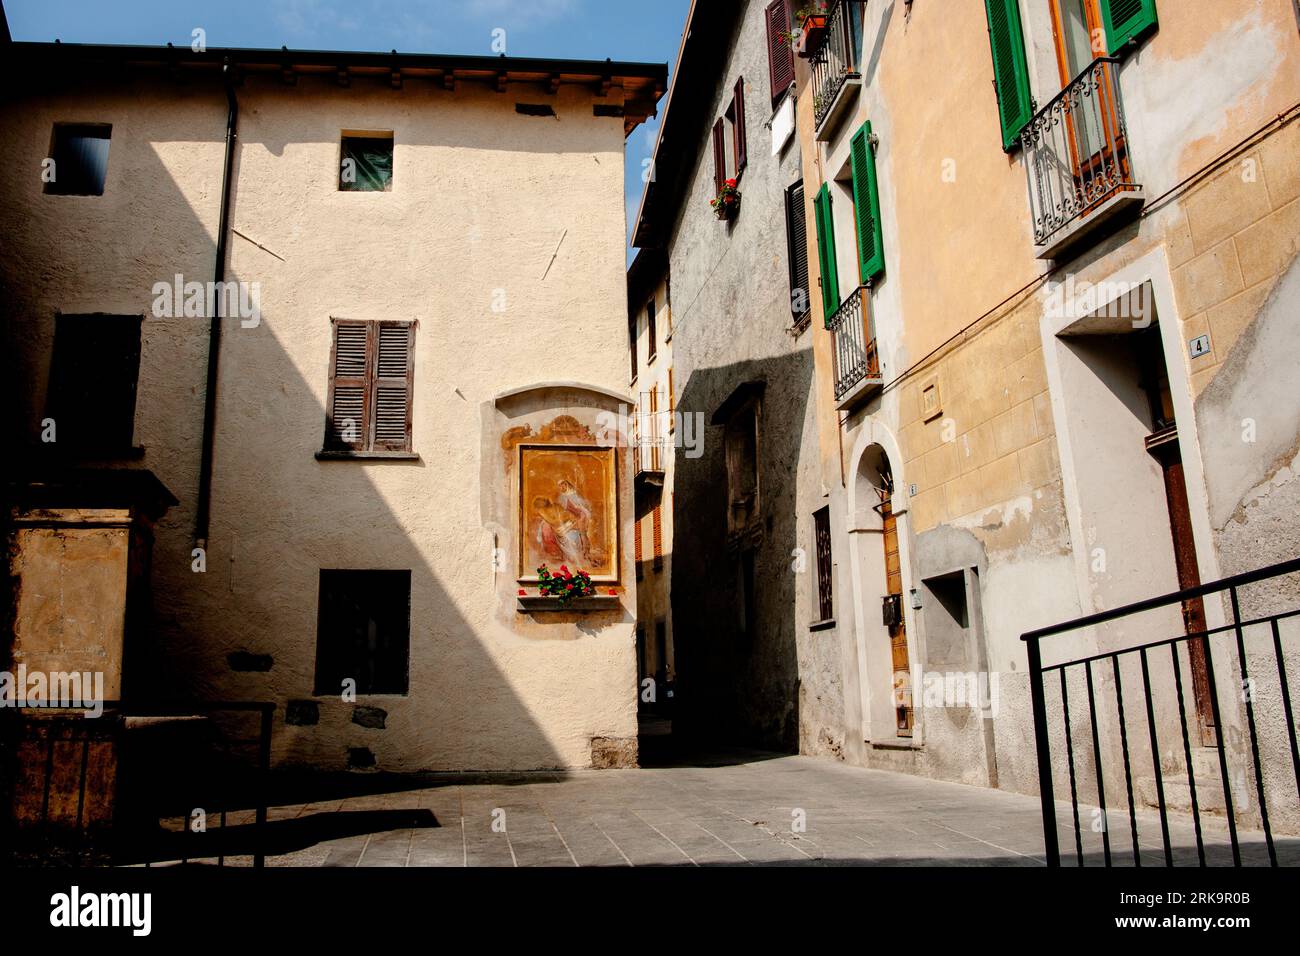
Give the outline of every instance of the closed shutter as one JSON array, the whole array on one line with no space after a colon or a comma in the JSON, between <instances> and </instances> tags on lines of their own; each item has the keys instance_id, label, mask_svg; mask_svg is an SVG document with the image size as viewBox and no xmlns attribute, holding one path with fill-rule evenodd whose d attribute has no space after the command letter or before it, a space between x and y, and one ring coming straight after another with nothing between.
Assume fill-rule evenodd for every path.
<instances>
[{"instance_id":1,"label":"closed shutter","mask_svg":"<svg viewBox=\"0 0 1300 956\"><path fill-rule=\"evenodd\" d=\"M325 441L327 449L362 451L409 451L411 446L414 325L409 323L335 320L333 351Z\"/></svg>"},{"instance_id":2,"label":"closed shutter","mask_svg":"<svg viewBox=\"0 0 1300 956\"><path fill-rule=\"evenodd\" d=\"M642 531L642 519L638 518L634 520L634 562L636 579L640 581L643 577L643 554Z\"/></svg>"},{"instance_id":3,"label":"closed shutter","mask_svg":"<svg viewBox=\"0 0 1300 956\"><path fill-rule=\"evenodd\" d=\"M413 327L406 323L379 323L375 380L374 449L379 450L406 450L410 444L411 408L412 351Z\"/></svg>"},{"instance_id":4,"label":"closed shutter","mask_svg":"<svg viewBox=\"0 0 1300 956\"><path fill-rule=\"evenodd\" d=\"M786 190L786 212L791 302L791 310L796 319L804 317L811 305L808 290L808 254L806 228L806 213L804 183L800 181Z\"/></svg>"},{"instance_id":5,"label":"closed shutter","mask_svg":"<svg viewBox=\"0 0 1300 956\"><path fill-rule=\"evenodd\" d=\"M995 76L995 88L999 107L1004 149L1010 150L1018 141L1020 133L1033 117L1033 109L1023 32L1019 9L1018 0L985 0Z\"/></svg>"},{"instance_id":6,"label":"closed shutter","mask_svg":"<svg viewBox=\"0 0 1300 956\"><path fill-rule=\"evenodd\" d=\"M735 160L736 176L738 177L747 164L746 122L744 104L744 78L740 77L737 81L734 91L734 114Z\"/></svg>"},{"instance_id":7,"label":"closed shutter","mask_svg":"<svg viewBox=\"0 0 1300 956\"><path fill-rule=\"evenodd\" d=\"M720 117L713 126L713 148L715 168L715 194L720 194L726 181L725 152L725 137L723 121Z\"/></svg>"},{"instance_id":8,"label":"closed shutter","mask_svg":"<svg viewBox=\"0 0 1300 956\"><path fill-rule=\"evenodd\" d=\"M656 571L662 569L663 549L661 508L657 505L652 512L652 532L653 566Z\"/></svg>"},{"instance_id":9,"label":"closed shutter","mask_svg":"<svg viewBox=\"0 0 1300 956\"><path fill-rule=\"evenodd\" d=\"M369 379L369 323L336 320L334 325L333 364L331 375L326 441L327 448L363 450L368 447L368 412L367 403Z\"/></svg>"},{"instance_id":10,"label":"closed shutter","mask_svg":"<svg viewBox=\"0 0 1300 956\"><path fill-rule=\"evenodd\" d=\"M851 158L855 208L855 220L861 281L866 284L885 272L879 193L874 152L871 144L872 130L869 120L861 126L851 141Z\"/></svg>"},{"instance_id":11,"label":"closed shutter","mask_svg":"<svg viewBox=\"0 0 1300 956\"><path fill-rule=\"evenodd\" d=\"M1123 46L1156 26L1158 22L1155 0L1099 0L1107 38L1107 47L1112 55L1121 55Z\"/></svg>"},{"instance_id":12,"label":"closed shutter","mask_svg":"<svg viewBox=\"0 0 1300 956\"><path fill-rule=\"evenodd\" d=\"M831 319L839 306L838 281L831 198L828 184L824 184L815 199L814 206L818 243L821 289L825 324L829 328Z\"/></svg>"},{"instance_id":13,"label":"closed shutter","mask_svg":"<svg viewBox=\"0 0 1300 956\"><path fill-rule=\"evenodd\" d=\"M783 35L791 31L790 0L773 0L766 9L767 40L768 44L771 98L774 105L783 93L793 84L795 76L794 52Z\"/></svg>"}]
</instances>

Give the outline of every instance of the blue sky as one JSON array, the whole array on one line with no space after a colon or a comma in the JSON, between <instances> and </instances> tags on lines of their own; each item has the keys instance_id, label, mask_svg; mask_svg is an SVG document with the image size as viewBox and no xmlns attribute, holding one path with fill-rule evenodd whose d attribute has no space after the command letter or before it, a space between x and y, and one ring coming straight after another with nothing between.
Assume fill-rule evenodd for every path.
<instances>
[{"instance_id":1,"label":"blue sky","mask_svg":"<svg viewBox=\"0 0 1300 956\"><path fill-rule=\"evenodd\" d=\"M208 46L279 47L493 55L492 30L505 28L508 56L630 60L673 64L690 0L399 0L3 0L13 39L50 41L189 45L196 26L205 29ZM625 197L630 221L640 197L642 161L651 154L658 121L653 120L634 131L628 141Z\"/></svg>"}]
</instances>

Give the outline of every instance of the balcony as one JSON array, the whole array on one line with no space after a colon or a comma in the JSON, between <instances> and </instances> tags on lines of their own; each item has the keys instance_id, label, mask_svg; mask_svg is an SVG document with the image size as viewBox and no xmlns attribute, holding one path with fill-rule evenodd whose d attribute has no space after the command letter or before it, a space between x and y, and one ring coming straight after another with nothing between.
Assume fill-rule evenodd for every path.
<instances>
[{"instance_id":1,"label":"balcony","mask_svg":"<svg viewBox=\"0 0 1300 956\"><path fill-rule=\"evenodd\" d=\"M814 120L817 140L827 140L856 97L861 84L855 40L854 18L856 3L851 0L842 0L831 4L827 14L826 30L820 45L810 54L811 82L814 98Z\"/></svg>"},{"instance_id":2,"label":"balcony","mask_svg":"<svg viewBox=\"0 0 1300 956\"><path fill-rule=\"evenodd\" d=\"M1036 258L1057 259L1099 236L1141 207L1146 198L1142 186L1134 181L1118 74L1118 59L1107 57L1096 60L1053 99L1027 125L1020 136L1025 155Z\"/></svg>"},{"instance_id":3,"label":"balcony","mask_svg":"<svg viewBox=\"0 0 1300 956\"><path fill-rule=\"evenodd\" d=\"M834 383L837 410L846 410L884 385L867 296L867 286L860 286L843 302L833 315L828 325L833 337Z\"/></svg>"},{"instance_id":4,"label":"balcony","mask_svg":"<svg viewBox=\"0 0 1300 956\"><path fill-rule=\"evenodd\" d=\"M642 395L642 409L649 407L649 411L638 410L632 440L635 464L635 480L638 490L647 485L659 487L663 486L666 460L669 453L668 436L668 413L656 410L649 400L651 392Z\"/></svg>"}]
</instances>

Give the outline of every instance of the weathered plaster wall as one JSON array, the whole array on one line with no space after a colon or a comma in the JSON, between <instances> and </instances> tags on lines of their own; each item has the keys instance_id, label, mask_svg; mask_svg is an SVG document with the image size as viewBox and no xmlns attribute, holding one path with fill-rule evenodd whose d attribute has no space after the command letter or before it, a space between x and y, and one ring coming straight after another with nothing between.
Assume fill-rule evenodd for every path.
<instances>
[{"instance_id":1,"label":"weathered plaster wall","mask_svg":"<svg viewBox=\"0 0 1300 956\"><path fill-rule=\"evenodd\" d=\"M688 148L694 158L669 242L673 303L675 380L681 412L710 418L740 384L764 382L759 443L762 542L755 551L757 634L749 640L738 635L739 559L727 546L727 485L721 425L704 430L702 458L687 458L679 448L675 465L673 595L679 689L677 704L688 730L790 750L837 754L839 693L820 674L838 674L838 647L822 633L807 630L816 615L813 594L812 512L822 503L811 398L812 362L808 333L792 337L783 191L801 177L800 150L793 139L773 157L767 123L771 103L763 6L749 3L737 24L713 89L694 94L710 98L707 126L728 107L737 78L744 76L748 164L739 182L743 205L734 222L718 222L707 203L714 195L713 160L706 128ZM805 571L794 573L795 548L805 549Z\"/></svg>"},{"instance_id":2,"label":"weathered plaster wall","mask_svg":"<svg viewBox=\"0 0 1300 956\"><path fill-rule=\"evenodd\" d=\"M254 329L227 321L222 352L211 532L205 574L192 574L190 557L207 332L204 319L145 320L136 433L147 466L182 500L159 526L155 562L159 681L171 697L197 694L280 702L312 698L320 568L411 568L411 691L407 697L358 701L388 711L382 731L353 723L351 706L325 697L315 726L276 728L275 760L342 768L351 749L366 748L385 770L588 766L593 738L635 738L632 617L547 624L562 640L537 640L513 612L513 592L493 570L493 530L481 515L478 479L484 434L479 407L504 390L569 380L621 393L626 383L622 119L593 117L589 90L513 87L504 95L467 83L454 94L413 82L400 92L362 80L341 91L330 81L301 78L294 88L253 78L242 88L232 227L228 279L261 283L262 322ZM3 107L6 137L33 173L0 184L6 251L3 280L13 399L23 434L37 433L55 310L149 313L155 281L211 278L225 115L220 89L172 88L139 81L60 93L27 93ZM320 462L332 317L416 320L413 462ZM55 120L111 122L114 126L105 196L94 198L43 197L38 169ZM394 131L394 189L385 193L338 192L339 135L344 128ZM228 654L270 655L269 672L233 671ZM559 118L518 116L517 102L551 102ZM630 506L619 515L630 555Z\"/></svg>"},{"instance_id":3,"label":"weathered plaster wall","mask_svg":"<svg viewBox=\"0 0 1300 956\"><path fill-rule=\"evenodd\" d=\"M1292 5L1282 0L1159 2L1160 28L1126 59L1121 78L1135 168L1149 198L1144 217L1064 263L1034 260L1023 154L1002 152L985 15L981 4L867 4L863 88L854 110L825 144L814 142L809 90L802 85L799 121L810 198L822 178L840 170L852 131L869 118L876 134L887 273L870 294L886 382L884 393L846 418L831 405L831 336L814 324L820 447L824 479L830 487L837 556L854 553L861 526L852 503L860 451L883 435L897 441L895 471L915 546L904 568L905 587L919 587L935 532L971 534L986 557L979 578L990 668L1000 674L1001 703L994 734L999 785L1027 791L1037 787L1021 632L1115 603L1121 583L1135 598L1173 588L1167 575L1095 578L1087 557L1099 545L1123 561L1124 542L1098 540L1098 528L1070 522L1072 486L1063 479L1059 433L1043 348L1055 347L1042 280L1101 283L1159 251L1170 295L1159 316L1176 385L1190 414L1179 418L1191 478L1202 472L1198 534L1203 579L1296 553L1291 473L1297 439L1296 400L1286 389L1296 348L1296 291L1287 275L1298 249L1296 104L1300 104L1300 44ZM889 673L862 669L874 630L842 635L848 755L856 761L963 779L972 773L969 739L942 740L926 712L909 747L884 750L852 739L871 737L873 701L889 691ZM1042 104L1059 89L1050 39L1036 34L1041 18L1025 16L1037 101ZM877 612L881 584L840 563L838 583L863 609L857 628ZM924 607L907 621L915 669L931 659ZM1192 360L1186 343L1208 331L1212 353ZM1238 440L1247 416L1261 426L1254 444ZM922 410L922 390L938 386L938 412ZM1095 634L1059 646L1062 655L1091 646ZM816 286L816 238L809 233L809 258ZM1244 140L1245 148L1206 168Z\"/></svg>"}]
</instances>

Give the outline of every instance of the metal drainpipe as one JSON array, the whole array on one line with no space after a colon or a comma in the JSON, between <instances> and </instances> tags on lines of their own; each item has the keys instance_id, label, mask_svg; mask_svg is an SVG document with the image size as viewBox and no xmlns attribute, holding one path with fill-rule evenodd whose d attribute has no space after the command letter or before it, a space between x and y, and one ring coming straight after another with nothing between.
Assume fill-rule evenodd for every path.
<instances>
[{"instance_id":1,"label":"metal drainpipe","mask_svg":"<svg viewBox=\"0 0 1300 956\"><path fill-rule=\"evenodd\" d=\"M195 545L206 550L209 531L216 415L219 356L221 337L221 314L210 316L209 343L198 500L196 511ZM228 113L221 198L214 271L214 281L219 291L225 280L225 266L235 141L237 137L238 105L234 90L231 63L228 58L223 65L223 79L228 102ZM219 292L214 298L214 304L222 302L225 298Z\"/></svg>"}]
</instances>

